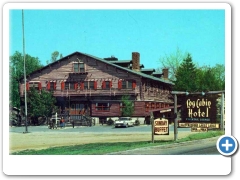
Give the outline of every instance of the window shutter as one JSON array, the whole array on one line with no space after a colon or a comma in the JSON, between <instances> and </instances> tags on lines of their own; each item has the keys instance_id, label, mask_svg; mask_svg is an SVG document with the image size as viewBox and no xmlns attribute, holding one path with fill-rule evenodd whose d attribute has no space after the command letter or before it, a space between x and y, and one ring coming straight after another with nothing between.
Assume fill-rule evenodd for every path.
<instances>
[{"instance_id":1,"label":"window shutter","mask_svg":"<svg viewBox=\"0 0 240 180\"><path fill-rule=\"evenodd\" d=\"M94 89L97 90L97 81L94 81Z\"/></svg>"},{"instance_id":2,"label":"window shutter","mask_svg":"<svg viewBox=\"0 0 240 180\"><path fill-rule=\"evenodd\" d=\"M56 80L54 83L54 90L56 90Z\"/></svg>"},{"instance_id":3,"label":"window shutter","mask_svg":"<svg viewBox=\"0 0 240 180\"><path fill-rule=\"evenodd\" d=\"M47 90L50 90L50 82L48 82L47 85Z\"/></svg>"},{"instance_id":4,"label":"window shutter","mask_svg":"<svg viewBox=\"0 0 240 180\"><path fill-rule=\"evenodd\" d=\"M42 88L41 82L38 82L38 89L41 90Z\"/></svg>"},{"instance_id":5,"label":"window shutter","mask_svg":"<svg viewBox=\"0 0 240 180\"><path fill-rule=\"evenodd\" d=\"M133 80L132 85L132 89L135 89L136 87L136 82L137 81Z\"/></svg>"},{"instance_id":6,"label":"window shutter","mask_svg":"<svg viewBox=\"0 0 240 180\"><path fill-rule=\"evenodd\" d=\"M65 88L65 82L61 82L61 90L63 91Z\"/></svg>"},{"instance_id":7,"label":"window shutter","mask_svg":"<svg viewBox=\"0 0 240 180\"><path fill-rule=\"evenodd\" d=\"M122 80L119 80L118 83L118 88L119 90L122 89Z\"/></svg>"},{"instance_id":8,"label":"window shutter","mask_svg":"<svg viewBox=\"0 0 240 180\"><path fill-rule=\"evenodd\" d=\"M110 88L112 88L112 81L108 82L110 83Z\"/></svg>"},{"instance_id":9,"label":"window shutter","mask_svg":"<svg viewBox=\"0 0 240 180\"><path fill-rule=\"evenodd\" d=\"M29 91L29 82L26 82L26 91Z\"/></svg>"},{"instance_id":10,"label":"window shutter","mask_svg":"<svg viewBox=\"0 0 240 180\"><path fill-rule=\"evenodd\" d=\"M80 89L83 90L84 90L84 82L81 82L80 85Z\"/></svg>"},{"instance_id":11,"label":"window shutter","mask_svg":"<svg viewBox=\"0 0 240 180\"><path fill-rule=\"evenodd\" d=\"M74 85L74 89L77 90L78 86L78 83L75 83Z\"/></svg>"},{"instance_id":12,"label":"window shutter","mask_svg":"<svg viewBox=\"0 0 240 180\"><path fill-rule=\"evenodd\" d=\"M102 83L102 89L106 89L106 82L104 80Z\"/></svg>"}]
</instances>

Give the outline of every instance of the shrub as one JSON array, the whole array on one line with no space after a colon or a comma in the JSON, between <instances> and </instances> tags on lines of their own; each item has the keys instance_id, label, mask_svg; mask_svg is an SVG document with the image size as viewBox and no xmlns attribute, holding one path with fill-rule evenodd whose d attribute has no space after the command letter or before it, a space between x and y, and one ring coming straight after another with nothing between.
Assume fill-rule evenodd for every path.
<instances>
[{"instance_id":1,"label":"shrub","mask_svg":"<svg viewBox=\"0 0 240 180\"><path fill-rule=\"evenodd\" d=\"M138 120L139 119L135 120L135 125L138 126L140 125L140 121Z\"/></svg>"},{"instance_id":2,"label":"shrub","mask_svg":"<svg viewBox=\"0 0 240 180\"><path fill-rule=\"evenodd\" d=\"M114 122L111 118L107 121L107 125L113 125L114 123Z\"/></svg>"}]
</instances>

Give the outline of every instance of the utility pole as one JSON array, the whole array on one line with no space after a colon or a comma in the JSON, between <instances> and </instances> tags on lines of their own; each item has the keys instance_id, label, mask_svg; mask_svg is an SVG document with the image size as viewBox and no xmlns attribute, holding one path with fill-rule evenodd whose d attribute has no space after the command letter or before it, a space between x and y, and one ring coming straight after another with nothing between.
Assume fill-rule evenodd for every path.
<instances>
[{"instance_id":1,"label":"utility pole","mask_svg":"<svg viewBox=\"0 0 240 180\"><path fill-rule=\"evenodd\" d=\"M28 131L27 112L27 101L26 86L26 72L25 57L25 45L24 30L24 12L22 9L22 24L23 40L23 52L24 68L24 82L25 98L25 133L29 132Z\"/></svg>"}]
</instances>

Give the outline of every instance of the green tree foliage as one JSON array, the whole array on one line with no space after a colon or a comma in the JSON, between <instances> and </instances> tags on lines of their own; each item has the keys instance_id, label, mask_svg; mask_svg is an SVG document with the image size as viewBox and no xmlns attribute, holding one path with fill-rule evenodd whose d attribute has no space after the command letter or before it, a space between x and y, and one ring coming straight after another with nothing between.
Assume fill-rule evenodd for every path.
<instances>
[{"instance_id":1,"label":"green tree foliage","mask_svg":"<svg viewBox=\"0 0 240 180\"><path fill-rule=\"evenodd\" d=\"M187 57L186 57L177 69L176 74L176 79L175 83L174 90L183 91L196 91L197 89L197 70L194 63L193 63L191 55L188 53Z\"/></svg>"},{"instance_id":2,"label":"green tree foliage","mask_svg":"<svg viewBox=\"0 0 240 180\"><path fill-rule=\"evenodd\" d=\"M51 58L50 63L48 59L46 62L47 64L52 63L58 60L58 56L60 59L64 56L57 51L55 51L51 54Z\"/></svg>"},{"instance_id":3,"label":"green tree foliage","mask_svg":"<svg viewBox=\"0 0 240 180\"><path fill-rule=\"evenodd\" d=\"M122 96L121 100L124 107L122 109L122 116L132 116L132 115L134 111L133 101L129 99L131 98L130 97L129 95L126 95Z\"/></svg>"},{"instance_id":4,"label":"green tree foliage","mask_svg":"<svg viewBox=\"0 0 240 180\"><path fill-rule=\"evenodd\" d=\"M176 78L174 89L174 90L179 91L189 91L194 92L199 91L197 92L204 91L211 91L224 90L225 88L225 66L223 65L217 64L213 67L208 66L198 67L198 69L194 63L193 64L192 58L190 54L188 54L187 58L185 58L181 64L177 69Z\"/></svg>"},{"instance_id":5,"label":"green tree foliage","mask_svg":"<svg viewBox=\"0 0 240 180\"><path fill-rule=\"evenodd\" d=\"M24 77L24 61L23 56L20 52L16 51L11 57L10 55L10 102L11 106L20 108L19 86L19 80ZM43 67L37 57L31 57L30 55L26 54L25 60L26 74L27 75L36 70L42 67Z\"/></svg>"},{"instance_id":6,"label":"green tree foliage","mask_svg":"<svg viewBox=\"0 0 240 180\"><path fill-rule=\"evenodd\" d=\"M54 51L51 56L51 62L53 62L57 61L58 55L59 57L59 52L58 51Z\"/></svg>"},{"instance_id":7,"label":"green tree foliage","mask_svg":"<svg viewBox=\"0 0 240 180\"><path fill-rule=\"evenodd\" d=\"M217 65L213 67L209 67L205 66L197 70L197 85L199 86L196 88L200 91L209 91L220 90L224 90L225 88L225 69L224 65L216 64Z\"/></svg>"},{"instance_id":8,"label":"green tree foliage","mask_svg":"<svg viewBox=\"0 0 240 180\"><path fill-rule=\"evenodd\" d=\"M56 106L54 105L56 102L56 98L54 97L52 92L44 91L46 90L41 90L40 92L34 88L31 88L27 95L27 107L29 116L30 116L36 119L37 117L46 116L44 117L49 117L53 114L51 113L56 111Z\"/></svg>"},{"instance_id":9,"label":"green tree foliage","mask_svg":"<svg viewBox=\"0 0 240 180\"><path fill-rule=\"evenodd\" d=\"M163 67L164 68L168 68L169 70L169 79L173 81L177 80L176 79L176 72L182 62L184 58L185 56L186 58L186 53L182 53L182 52L178 47L176 51L176 52L169 55L165 55L165 57L161 57L160 60L159 60L161 64L161 68L158 68L157 70L158 72L162 72Z\"/></svg>"}]
</instances>

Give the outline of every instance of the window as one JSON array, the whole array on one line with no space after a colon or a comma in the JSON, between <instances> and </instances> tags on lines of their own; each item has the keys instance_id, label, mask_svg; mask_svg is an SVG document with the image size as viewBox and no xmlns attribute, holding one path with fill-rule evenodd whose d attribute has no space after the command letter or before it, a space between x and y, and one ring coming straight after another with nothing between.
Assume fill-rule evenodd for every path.
<instances>
[{"instance_id":1,"label":"window","mask_svg":"<svg viewBox=\"0 0 240 180\"><path fill-rule=\"evenodd\" d=\"M50 82L50 90L54 90L54 82Z\"/></svg>"},{"instance_id":2,"label":"window","mask_svg":"<svg viewBox=\"0 0 240 180\"><path fill-rule=\"evenodd\" d=\"M151 104L151 109L155 109L155 103L153 101Z\"/></svg>"},{"instance_id":3,"label":"window","mask_svg":"<svg viewBox=\"0 0 240 180\"><path fill-rule=\"evenodd\" d=\"M26 84L27 88L27 90L33 89L33 88L37 90L41 90L42 88L41 82L28 82L30 83Z\"/></svg>"},{"instance_id":4,"label":"window","mask_svg":"<svg viewBox=\"0 0 240 180\"><path fill-rule=\"evenodd\" d=\"M51 81L47 83L47 87L46 85L47 90L52 90L50 91L55 90L56 90L56 82L54 81L55 82Z\"/></svg>"},{"instance_id":5,"label":"window","mask_svg":"<svg viewBox=\"0 0 240 180\"><path fill-rule=\"evenodd\" d=\"M85 72L85 64L83 63L74 63L73 66L73 71L76 72Z\"/></svg>"},{"instance_id":6,"label":"window","mask_svg":"<svg viewBox=\"0 0 240 180\"><path fill-rule=\"evenodd\" d=\"M69 82L69 89L75 89L75 83L71 82L70 84Z\"/></svg>"},{"instance_id":7,"label":"window","mask_svg":"<svg viewBox=\"0 0 240 180\"><path fill-rule=\"evenodd\" d=\"M88 81L84 81L84 89L89 89L88 86Z\"/></svg>"},{"instance_id":8,"label":"window","mask_svg":"<svg viewBox=\"0 0 240 180\"><path fill-rule=\"evenodd\" d=\"M84 63L79 63L79 71L81 72L85 72Z\"/></svg>"},{"instance_id":9,"label":"window","mask_svg":"<svg viewBox=\"0 0 240 180\"><path fill-rule=\"evenodd\" d=\"M65 90L68 90L69 88L69 82L66 82L65 85Z\"/></svg>"},{"instance_id":10,"label":"window","mask_svg":"<svg viewBox=\"0 0 240 180\"><path fill-rule=\"evenodd\" d=\"M127 81L122 81L122 89L127 89Z\"/></svg>"},{"instance_id":11,"label":"window","mask_svg":"<svg viewBox=\"0 0 240 180\"><path fill-rule=\"evenodd\" d=\"M96 111L110 111L109 103L96 103Z\"/></svg>"},{"instance_id":12,"label":"window","mask_svg":"<svg viewBox=\"0 0 240 180\"><path fill-rule=\"evenodd\" d=\"M119 81L118 86L119 89L135 89L136 85L136 81L134 80L122 80L124 81Z\"/></svg>"},{"instance_id":13,"label":"window","mask_svg":"<svg viewBox=\"0 0 240 180\"><path fill-rule=\"evenodd\" d=\"M150 108L150 104L151 103L147 102L145 104L145 111L148 112Z\"/></svg>"},{"instance_id":14,"label":"window","mask_svg":"<svg viewBox=\"0 0 240 180\"><path fill-rule=\"evenodd\" d=\"M132 81L127 81L127 87L128 89L132 89Z\"/></svg>"},{"instance_id":15,"label":"window","mask_svg":"<svg viewBox=\"0 0 240 180\"><path fill-rule=\"evenodd\" d=\"M95 81L94 83L94 81L90 81L89 84L89 88L91 89L95 89L94 86Z\"/></svg>"},{"instance_id":16,"label":"window","mask_svg":"<svg viewBox=\"0 0 240 180\"><path fill-rule=\"evenodd\" d=\"M102 89L110 89L112 86L112 81L103 81L102 84Z\"/></svg>"}]
</instances>

